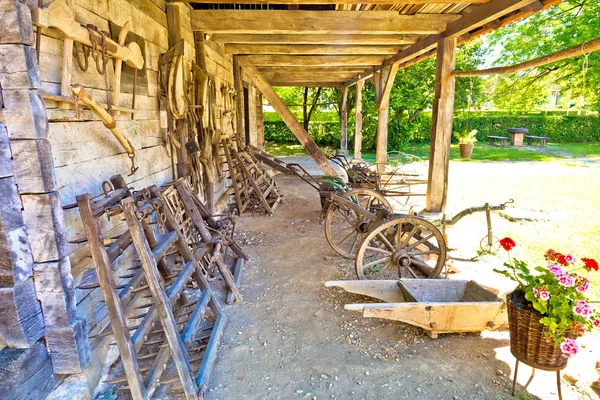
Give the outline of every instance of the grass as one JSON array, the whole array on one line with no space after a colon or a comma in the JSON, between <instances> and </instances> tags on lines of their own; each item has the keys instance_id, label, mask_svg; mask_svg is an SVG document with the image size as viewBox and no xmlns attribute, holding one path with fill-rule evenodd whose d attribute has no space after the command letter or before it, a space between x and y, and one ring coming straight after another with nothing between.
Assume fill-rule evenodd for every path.
<instances>
[{"instance_id":1,"label":"grass","mask_svg":"<svg viewBox=\"0 0 600 400\"><path fill-rule=\"evenodd\" d=\"M564 144L549 143L545 148L525 146L517 148L509 146L505 147L495 146L490 146L489 144L477 143L474 148L472 158L469 160L460 159L459 146L456 144L451 145L450 160L465 162L478 161L559 161L571 158L581 158L600 159L600 143ZM300 144L279 144L271 143L266 146L266 151L276 156L299 156L308 155ZM411 145L403 147L400 151L419 157L425 160L429 158L429 144L423 144L421 145ZM369 162L375 162L375 153L371 150L366 150L363 154L363 159Z\"/></svg>"}]
</instances>

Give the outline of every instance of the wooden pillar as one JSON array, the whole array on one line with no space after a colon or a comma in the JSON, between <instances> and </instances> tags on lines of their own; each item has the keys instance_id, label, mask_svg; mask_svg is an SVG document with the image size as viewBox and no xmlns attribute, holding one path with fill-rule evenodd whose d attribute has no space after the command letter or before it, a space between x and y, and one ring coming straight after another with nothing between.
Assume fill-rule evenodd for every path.
<instances>
[{"instance_id":1,"label":"wooden pillar","mask_svg":"<svg viewBox=\"0 0 600 400\"><path fill-rule=\"evenodd\" d=\"M348 110L347 106L348 92L348 86L344 85L342 88L342 93L341 116L341 126L340 145L340 149L343 154L346 155L348 154Z\"/></svg>"},{"instance_id":2,"label":"wooden pillar","mask_svg":"<svg viewBox=\"0 0 600 400\"><path fill-rule=\"evenodd\" d=\"M242 146L245 141L245 129L244 112L245 108L244 99L244 90L242 78L242 72L240 64L238 59L234 56L233 63L233 72L235 93L236 107L236 141L238 146Z\"/></svg>"},{"instance_id":3,"label":"wooden pillar","mask_svg":"<svg viewBox=\"0 0 600 400\"><path fill-rule=\"evenodd\" d=\"M448 175L450 144L452 133L452 123L454 104L455 79L452 73L455 67L456 49L456 39L445 38L440 40L437 47L437 60L434 103L433 104L428 183L426 202L426 212L441 212L445 210L447 196Z\"/></svg>"},{"instance_id":4,"label":"wooden pillar","mask_svg":"<svg viewBox=\"0 0 600 400\"><path fill-rule=\"evenodd\" d=\"M395 63L394 65L384 67L379 71L374 74L375 87L378 112L377 142L376 147L376 162L378 169L383 170L387 161L388 126L389 106L389 100L392 87L398 67Z\"/></svg>"},{"instance_id":5,"label":"wooden pillar","mask_svg":"<svg viewBox=\"0 0 600 400\"><path fill-rule=\"evenodd\" d=\"M329 161L288 108L273 89L269 83L259 71L256 67L244 64L243 68L254 84L270 102L272 106L300 142L315 161L319 167L326 175L337 176L337 173Z\"/></svg>"},{"instance_id":6,"label":"wooden pillar","mask_svg":"<svg viewBox=\"0 0 600 400\"><path fill-rule=\"evenodd\" d=\"M361 159L362 137L362 96L363 80L356 81L356 120L355 124L354 147L354 159Z\"/></svg>"},{"instance_id":7,"label":"wooden pillar","mask_svg":"<svg viewBox=\"0 0 600 400\"><path fill-rule=\"evenodd\" d=\"M263 97L261 92L257 89L256 98L256 108L257 130L257 147L262 150L264 150L265 141L264 134L264 124L263 101Z\"/></svg>"}]
</instances>

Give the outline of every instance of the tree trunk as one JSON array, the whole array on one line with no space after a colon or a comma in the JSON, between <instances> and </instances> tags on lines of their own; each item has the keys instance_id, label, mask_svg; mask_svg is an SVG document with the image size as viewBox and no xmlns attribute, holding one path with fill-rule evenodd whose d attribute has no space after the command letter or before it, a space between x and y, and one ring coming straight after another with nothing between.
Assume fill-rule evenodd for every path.
<instances>
[{"instance_id":1,"label":"tree trunk","mask_svg":"<svg viewBox=\"0 0 600 400\"><path fill-rule=\"evenodd\" d=\"M308 129L311 116L318 103L322 88L318 88L316 94L313 99L311 103L310 109L308 109L308 96L309 88L305 87L304 95L303 100L303 127L308 133Z\"/></svg>"}]
</instances>

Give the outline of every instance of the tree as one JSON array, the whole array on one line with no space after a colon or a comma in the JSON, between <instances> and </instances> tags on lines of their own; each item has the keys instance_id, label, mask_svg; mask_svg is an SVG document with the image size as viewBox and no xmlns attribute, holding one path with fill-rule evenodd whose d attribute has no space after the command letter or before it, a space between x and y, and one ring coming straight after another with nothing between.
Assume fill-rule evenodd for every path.
<instances>
[{"instance_id":1,"label":"tree","mask_svg":"<svg viewBox=\"0 0 600 400\"><path fill-rule=\"evenodd\" d=\"M495 65L504 66L522 62L597 38L600 31L600 4L594 0L565 0L562 4L541 12L526 19L491 33L485 40L485 47L492 54L497 54ZM561 96L576 100L585 99L580 105L596 109L600 108L600 98L595 90L600 82L600 55L593 53L588 56L588 68L585 68L585 59L583 52L581 57L567 59L526 71L489 79L495 88L493 99L495 104L500 107L508 107L514 110L530 110L547 100L550 89L558 88Z\"/></svg>"}]
</instances>

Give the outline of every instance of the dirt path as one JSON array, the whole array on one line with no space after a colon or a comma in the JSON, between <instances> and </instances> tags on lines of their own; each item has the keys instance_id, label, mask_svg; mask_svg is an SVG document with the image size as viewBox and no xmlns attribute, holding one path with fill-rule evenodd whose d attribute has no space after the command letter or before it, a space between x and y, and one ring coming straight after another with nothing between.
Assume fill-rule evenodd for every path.
<instances>
[{"instance_id":1,"label":"dirt path","mask_svg":"<svg viewBox=\"0 0 600 400\"><path fill-rule=\"evenodd\" d=\"M257 216L240 218L238 224L239 240L252 258L246 267L242 289L244 304L226 307L229 319L212 376L206 400L247 399L497 399L510 398L511 374L514 363L508 349L508 333L494 332L478 335L446 334L435 340L428 338L420 329L390 321L362 318L359 314L343 310L343 304L368 300L359 296L346 294L335 288L324 288L323 282L335 279L355 279L352 264L336 255L325 241L320 220L320 206L317 192L296 178L279 175L277 179L285 198L274 217ZM534 398L556 398L555 374L539 371L530 389ZM583 398L573 387L563 382L564 400ZM523 366L519 379L521 385L526 381L530 370ZM585 367L593 373L593 360L589 359Z\"/></svg>"}]
</instances>

